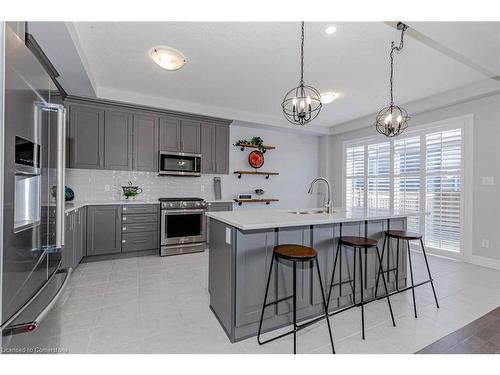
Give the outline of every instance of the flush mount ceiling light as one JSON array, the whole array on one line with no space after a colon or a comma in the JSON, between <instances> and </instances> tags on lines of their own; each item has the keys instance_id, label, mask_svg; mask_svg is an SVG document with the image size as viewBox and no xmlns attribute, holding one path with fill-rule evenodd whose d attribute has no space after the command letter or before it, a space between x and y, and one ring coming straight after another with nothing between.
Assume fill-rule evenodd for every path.
<instances>
[{"instance_id":1,"label":"flush mount ceiling light","mask_svg":"<svg viewBox=\"0 0 500 375\"><path fill-rule=\"evenodd\" d=\"M320 93L321 101L324 104L328 104L332 102L336 99L338 95L336 93L332 92L330 92Z\"/></svg>"},{"instance_id":2,"label":"flush mount ceiling light","mask_svg":"<svg viewBox=\"0 0 500 375\"><path fill-rule=\"evenodd\" d=\"M186 59L184 55L179 51L175 49L168 47L156 47L151 49L149 54L152 60L161 67L166 70L173 71L177 70L183 67L186 63Z\"/></svg>"},{"instance_id":3,"label":"flush mount ceiling light","mask_svg":"<svg viewBox=\"0 0 500 375\"><path fill-rule=\"evenodd\" d=\"M400 52L403 48L404 44L403 43L404 33L409 27L400 21L397 25L397 29L401 31L401 37L399 46L396 46L394 41L391 42L390 61L390 105L380 110L376 117L375 125L378 132L388 137L393 137L399 135L407 128L409 117L405 109L394 104L393 95L393 78L394 70L393 66L394 60L394 52Z\"/></svg>"},{"instance_id":4,"label":"flush mount ceiling light","mask_svg":"<svg viewBox=\"0 0 500 375\"><path fill-rule=\"evenodd\" d=\"M287 92L281 105L284 116L290 123L303 126L317 117L322 107L320 92L313 87L305 85L304 80L304 21L301 24L301 44L300 53L301 57L300 64L300 79L299 86L294 88Z\"/></svg>"},{"instance_id":5,"label":"flush mount ceiling light","mask_svg":"<svg viewBox=\"0 0 500 375\"><path fill-rule=\"evenodd\" d=\"M335 33L337 29L336 28L334 25L330 25L326 27L325 32L326 34L331 35Z\"/></svg>"}]
</instances>

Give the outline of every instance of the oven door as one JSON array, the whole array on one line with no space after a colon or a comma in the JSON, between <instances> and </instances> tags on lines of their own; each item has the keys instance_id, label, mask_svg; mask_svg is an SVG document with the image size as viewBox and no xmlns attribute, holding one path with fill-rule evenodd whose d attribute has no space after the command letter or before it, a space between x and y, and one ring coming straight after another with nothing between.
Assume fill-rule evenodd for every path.
<instances>
[{"instance_id":1,"label":"oven door","mask_svg":"<svg viewBox=\"0 0 500 375\"><path fill-rule=\"evenodd\" d=\"M159 153L159 174L162 175L189 176L201 176L201 154L179 153L172 153L161 151Z\"/></svg>"},{"instance_id":2,"label":"oven door","mask_svg":"<svg viewBox=\"0 0 500 375\"><path fill-rule=\"evenodd\" d=\"M206 229L205 209L180 209L176 210L161 210L161 245L163 246L190 243L205 242L206 238L205 227Z\"/></svg>"}]
</instances>

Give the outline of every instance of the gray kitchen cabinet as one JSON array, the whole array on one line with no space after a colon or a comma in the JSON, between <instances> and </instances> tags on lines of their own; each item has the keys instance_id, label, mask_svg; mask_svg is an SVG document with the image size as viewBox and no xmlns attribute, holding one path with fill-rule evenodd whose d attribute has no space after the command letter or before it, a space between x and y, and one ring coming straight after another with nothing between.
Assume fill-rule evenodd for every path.
<instances>
[{"instance_id":1,"label":"gray kitchen cabinet","mask_svg":"<svg viewBox=\"0 0 500 375\"><path fill-rule=\"evenodd\" d=\"M86 256L121 253L121 205L104 205L100 206L87 206L86 249Z\"/></svg>"},{"instance_id":2,"label":"gray kitchen cabinet","mask_svg":"<svg viewBox=\"0 0 500 375\"><path fill-rule=\"evenodd\" d=\"M136 114L133 119L133 169L139 171L158 171L158 150L159 144L158 140L159 132L159 117L150 115Z\"/></svg>"},{"instance_id":3,"label":"gray kitchen cabinet","mask_svg":"<svg viewBox=\"0 0 500 375\"><path fill-rule=\"evenodd\" d=\"M229 174L229 127L225 125L210 123L201 123L201 143L202 165L202 173L219 174Z\"/></svg>"},{"instance_id":4,"label":"gray kitchen cabinet","mask_svg":"<svg viewBox=\"0 0 500 375\"><path fill-rule=\"evenodd\" d=\"M69 121L67 139L67 149L69 154L68 167L72 168L89 169L100 169L104 168L104 110L96 107L84 105L72 104L69 107Z\"/></svg>"},{"instance_id":5,"label":"gray kitchen cabinet","mask_svg":"<svg viewBox=\"0 0 500 375\"><path fill-rule=\"evenodd\" d=\"M159 250L159 204L154 205L124 205L122 211L122 221L121 230L122 234L121 247L121 252L135 252L147 250Z\"/></svg>"},{"instance_id":6,"label":"gray kitchen cabinet","mask_svg":"<svg viewBox=\"0 0 500 375\"><path fill-rule=\"evenodd\" d=\"M133 117L131 113L112 110L105 110L104 119L105 126L104 139L104 168L111 170L132 170L132 148L133 130L132 121Z\"/></svg>"},{"instance_id":7,"label":"gray kitchen cabinet","mask_svg":"<svg viewBox=\"0 0 500 375\"><path fill-rule=\"evenodd\" d=\"M181 121L178 119L166 117L160 117L159 123L160 131L160 151L179 152L181 147Z\"/></svg>"},{"instance_id":8,"label":"gray kitchen cabinet","mask_svg":"<svg viewBox=\"0 0 500 375\"><path fill-rule=\"evenodd\" d=\"M187 120L181 120L181 152L190 153L201 153L201 126L200 122L198 122Z\"/></svg>"},{"instance_id":9,"label":"gray kitchen cabinet","mask_svg":"<svg viewBox=\"0 0 500 375\"><path fill-rule=\"evenodd\" d=\"M206 123L201 123L201 150L202 158L201 173L215 174L215 144L216 130L214 124Z\"/></svg>"},{"instance_id":10,"label":"gray kitchen cabinet","mask_svg":"<svg viewBox=\"0 0 500 375\"><path fill-rule=\"evenodd\" d=\"M73 263L74 253L74 211L65 214L65 223L64 246L61 258L62 264L60 265L64 268L72 267Z\"/></svg>"},{"instance_id":11,"label":"gray kitchen cabinet","mask_svg":"<svg viewBox=\"0 0 500 375\"><path fill-rule=\"evenodd\" d=\"M73 268L76 268L82 259L85 255L85 246L86 238L85 240L86 226L86 209L85 207L78 209L74 212L74 216L73 247Z\"/></svg>"},{"instance_id":12,"label":"gray kitchen cabinet","mask_svg":"<svg viewBox=\"0 0 500 375\"><path fill-rule=\"evenodd\" d=\"M215 128L215 174L229 174L229 126L223 125L216 125Z\"/></svg>"}]
</instances>

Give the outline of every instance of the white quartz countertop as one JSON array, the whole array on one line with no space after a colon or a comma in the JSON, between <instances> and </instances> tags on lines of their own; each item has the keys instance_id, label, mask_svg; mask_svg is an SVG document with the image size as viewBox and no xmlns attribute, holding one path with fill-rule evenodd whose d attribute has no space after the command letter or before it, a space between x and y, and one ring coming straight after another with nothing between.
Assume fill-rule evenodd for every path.
<instances>
[{"instance_id":1,"label":"white quartz countertop","mask_svg":"<svg viewBox=\"0 0 500 375\"><path fill-rule=\"evenodd\" d=\"M96 205L123 205L146 204L159 204L159 200L142 200L138 199L134 200L127 200L111 200L101 201L97 200L95 201L74 201L65 203L65 212L67 213L85 206Z\"/></svg>"},{"instance_id":2,"label":"white quartz countertop","mask_svg":"<svg viewBox=\"0 0 500 375\"><path fill-rule=\"evenodd\" d=\"M397 212L385 209L355 210L347 210L343 208L337 207L332 214L318 213L300 214L295 212L312 212L321 210L320 208L304 209L256 210L246 210L215 212L207 212L206 216L242 230L250 230L313 225L330 224L348 222L355 222L369 220L379 220L412 216L426 215L424 212Z\"/></svg>"}]
</instances>

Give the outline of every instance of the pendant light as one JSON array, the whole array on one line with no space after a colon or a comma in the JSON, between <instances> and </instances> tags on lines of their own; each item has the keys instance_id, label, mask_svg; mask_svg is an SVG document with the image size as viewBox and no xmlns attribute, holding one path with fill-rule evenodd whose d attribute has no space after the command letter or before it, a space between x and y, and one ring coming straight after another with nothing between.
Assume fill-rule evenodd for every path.
<instances>
[{"instance_id":1,"label":"pendant light","mask_svg":"<svg viewBox=\"0 0 500 375\"><path fill-rule=\"evenodd\" d=\"M391 42L390 61L390 105L380 110L377 115L375 125L378 132L388 137L393 137L399 135L407 128L409 117L405 109L394 104L393 93L394 53L395 51L399 52L403 49L404 43L403 44L404 33L409 27L400 21L397 25L397 29L401 31L401 37L399 46L395 46L395 41Z\"/></svg>"},{"instance_id":2,"label":"pendant light","mask_svg":"<svg viewBox=\"0 0 500 375\"><path fill-rule=\"evenodd\" d=\"M321 95L318 90L311 86L305 85L304 80L304 21L301 24L301 44L300 53L301 57L300 64L300 81L298 86L287 92L281 105L284 116L290 123L302 126L308 123L317 117L322 107Z\"/></svg>"}]
</instances>

